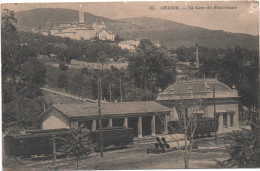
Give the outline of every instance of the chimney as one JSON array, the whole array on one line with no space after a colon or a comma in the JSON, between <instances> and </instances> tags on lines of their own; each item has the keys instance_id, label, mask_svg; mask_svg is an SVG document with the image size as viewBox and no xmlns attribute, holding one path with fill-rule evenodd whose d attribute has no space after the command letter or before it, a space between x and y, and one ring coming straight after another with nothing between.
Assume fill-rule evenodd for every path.
<instances>
[{"instance_id":1,"label":"chimney","mask_svg":"<svg viewBox=\"0 0 260 171\"><path fill-rule=\"evenodd\" d=\"M196 43L196 67L199 68L199 61L198 48L198 43Z\"/></svg>"}]
</instances>

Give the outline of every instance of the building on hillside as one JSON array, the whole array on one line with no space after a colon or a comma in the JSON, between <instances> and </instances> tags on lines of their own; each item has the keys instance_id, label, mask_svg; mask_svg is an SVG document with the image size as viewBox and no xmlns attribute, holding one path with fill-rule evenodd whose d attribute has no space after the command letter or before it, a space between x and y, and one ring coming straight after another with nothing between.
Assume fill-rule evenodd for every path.
<instances>
[{"instance_id":1,"label":"building on hillside","mask_svg":"<svg viewBox=\"0 0 260 171\"><path fill-rule=\"evenodd\" d=\"M79 12L79 22L77 23L74 22L70 23L59 23L61 24L57 27L55 27L50 30L50 34L53 35L63 37L68 37L72 39L76 39L79 40L83 39L87 40L91 40L97 37L101 36L103 39L100 40L110 40L114 41L115 35L110 32L106 31L106 27L103 21L102 20L101 24L93 23L92 26L88 26L85 24L84 13L81 9ZM104 30L103 33L102 32L101 34L102 30ZM107 32L106 34L104 33Z\"/></svg>"},{"instance_id":2,"label":"building on hillside","mask_svg":"<svg viewBox=\"0 0 260 171\"><path fill-rule=\"evenodd\" d=\"M153 44L157 47L161 47L161 44L158 42L160 41L156 42Z\"/></svg>"},{"instance_id":3,"label":"building on hillside","mask_svg":"<svg viewBox=\"0 0 260 171\"><path fill-rule=\"evenodd\" d=\"M51 54L47 55L37 55L37 57L35 57L39 60L44 61L58 61L59 60L57 55L55 54Z\"/></svg>"},{"instance_id":4,"label":"building on hillside","mask_svg":"<svg viewBox=\"0 0 260 171\"><path fill-rule=\"evenodd\" d=\"M126 69L128 66L128 62L112 62L106 63L102 65L101 63L97 63L89 62L83 60L77 59L72 59L71 61L71 65L67 65L71 68L73 68L74 65L74 68L83 68L85 67L89 69L111 69L111 67L114 67L118 69Z\"/></svg>"},{"instance_id":5,"label":"building on hillside","mask_svg":"<svg viewBox=\"0 0 260 171\"><path fill-rule=\"evenodd\" d=\"M106 26L104 22L102 20L100 24L97 24L97 21L93 23L92 26L95 31L96 29L96 32L99 32L103 30L101 29L106 29Z\"/></svg>"},{"instance_id":6,"label":"building on hillside","mask_svg":"<svg viewBox=\"0 0 260 171\"><path fill-rule=\"evenodd\" d=\"M185 107L186 114L191 114L191 111L196 111L197 117L201 117L214 118L214 109L213 86L215 91L215 96L216 116L218 120L218 132L228 132L239 128L239 98L238 93L234 85L231 90L231 88L215 79L196 79L198 80L179 81L170 86L163 91L158 94L157 99L159 103L172 109L171 110L170 120L177 120L182 117L178 111L177 105L182 102L188 104L197 99L201 101L201 103L196 103L196 106L195 106ZM191 107L194 107L195 110L191 110Z\"/></svg>"},{"instance_id":7,"label":"building on hillside","mask_svg":"<svg viewBox=\"0 0 260 171\"><path fill-rule=\"evenodd\" d=\"M126 40L128 41L123 41L118 43L118 46L122 48L123 49L127 49L131 51L134 51L136 48L137 47L139 46L140 42L139 40Z\"/></svg>"},{"instance_id":8,"label":"building on hillside","mask_svg":"<svg viewBox=\"0 0 260 171\"><path fill-rule=\"evenodd\" d=\"M104 29L102 29L98 34L99 40L109 40L114 41L115 39L115 37L116 35L109 31L107 31Z\"/></svg>"},{"instance_id":9,"label":"building on hillside","mask_svg":"<svg viewBox=\"0 0 260 171\"><path fill-rule=\"evenodd\" d=\"M102 121L102 127L129 127L134 129L134 135L140 137L148 135L153 135L165 133L168 133L167 122L168 117L166 117L170 115L170 109L159 104L159 103L152 101L141 101L137 102L132 102L110 103L101 103ZM40 116L42 123L42 129L45 130L51 129L70 128L75 128L82 124L90 130L95 130L100 127L98 123L99 116L97 103L89 103L85 104L55 104L48 109L43 113Z\"/></svg>"},{"instance_id":10,"label":"building on hillside","mask_svg":"<svg viewBox=\"0 0 260 171\"><path fill-rule=\"evenodd\" d=\"M50 33L49 32L48 30L42 30L40 33L46 36Z\"/></svg>"}]
</instances>

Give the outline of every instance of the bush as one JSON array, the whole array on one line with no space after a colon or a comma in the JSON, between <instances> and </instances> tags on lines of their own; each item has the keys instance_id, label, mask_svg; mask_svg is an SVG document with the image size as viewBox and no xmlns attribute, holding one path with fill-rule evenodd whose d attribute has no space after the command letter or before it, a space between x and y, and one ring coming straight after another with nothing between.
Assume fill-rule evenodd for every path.
<instances>
[{"instance_id":1,"label":"bush","mask_svg":"<svg viewBox=\"0 0 260 171\"><path fill-rule=\"evenodd\" d=\"M89 69L85 67L82 68L82 73L88 75L89 71Z\"/></svg>"},{"instance_id":2,"label":"bush","mask_svg":"<svg viewBox=\"0 0 260 171\"><path fill-rule=\"evenodd\" d=\"M64 65L66 64L61 63L60 65L59 63L59 69L63 71L64 71L68 70L68 66Z\"/></svg>"},{"instance_id":3,"label":"bush","mask_svg":"<svg viewBox=\"0 0 260 171\"><path fill-rule=\"evenodd\" d=\"M59 75L57 79L57 87L61 88L65 88L68 84L68 82L67 75L63 73Z\"/></svg>"},{"instance_id":4,"label":"bush","mask_svg":"<svg viewBox=\"0 0 260 171\"><path fill-rule=\"evenodd\" d=\"M232 133L229 137L232 142L232 143L228 148L228 153L229 153L231 157L226 162L230 163L231 167L249 168L260 167L260 142L259 133L260 132L256 131L242 130L244 131L237 131Z\"/></svg>"}]
</instances>

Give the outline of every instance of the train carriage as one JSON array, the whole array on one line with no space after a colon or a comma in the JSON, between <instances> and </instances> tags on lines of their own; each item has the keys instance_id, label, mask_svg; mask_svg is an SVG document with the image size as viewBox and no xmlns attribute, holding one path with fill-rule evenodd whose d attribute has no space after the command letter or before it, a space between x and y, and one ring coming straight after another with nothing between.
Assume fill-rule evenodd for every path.
<instances>
[{"instance_id":1,"label":"train carriage","mask_svg":"<svg viewBox=\"0 0 260 171\"><path fill-rule=\"evenodd\" d=\"M194 126L192 127L195 128L195 132L194 133L195 137L201 135L209 135L214 132L215 132L215 121L214 118L197 118L195 122L189 126L188 130L188 134L190 135L192 130L190 126ZM179 133L183 134L184 133L184 129L182 127L184 124L184 120L181 120L177 121L172 121L168 122L168 127L169 133L173 134L174 133ZM189 121L189 119L187 119L187 124ZM218 131L218 127L217 125L217 129L216 131ZM217 120L217 124L218 126L218 122Z\"/></svg>"},{"instance_id":2,"label":"train carriage","mask_svg":"<svg viewBox=\"0 0 260 171\"><path fill-rule=\"evenodd\" d=\"M18 157L22 156L25 157L29 157L32 155L48 155L52 153L52 142L51 140L52 136L66 137L69 133L69 129L59 129L55 130L42 130L28 131L26 134L10 135L5 136L4 140L5 146L5 154L8 156L14 156ZM62 143L57 143L57 149L61 144Z\"/></svg>"},{"instance_id":3,"label":"train carriage","mask_svg":"<svg viewBox=\"0 0 260 171\"><path fill-rule=\"evenodd\" d=\"M50 156L53 152L53 145L52 138L53 136L65 138L69 135L70 131L69 129L58 129L54 130L41 130L27 131L26 134L13 135L9 135L5 136L4 141L5 145L5 153L7 156L22 157L27 158L33 155L40 156ZM134 134L132 128L125 128L118 127L114 128L107 128L103 129L103 146L118 145L125 146L128 144L133 142ZM99 145L100 135L100 130L90 131L90 139L92 139L92 142ZM56 141L56 145L57 149L62 145L62 141Z\"/></svg>"},{"instance_id":4,"label":"train carriage","mask_svg":"<svg viewBox=\"0 0 260 171\"><path fill-rule=\"evenodd\" d=\"M115 127L111 128L103 128L102 134L103 136L103 146L106 147L111 145L120 146L125 146L128 144L133 142L134 134L134 130L131 128L124 128L118 127ZM100 140L100 131L98 130L94 131L91 131L91 135L90 137L93 141L93 143L97 143L98 144Z\"/></svg>"}]
</instances>

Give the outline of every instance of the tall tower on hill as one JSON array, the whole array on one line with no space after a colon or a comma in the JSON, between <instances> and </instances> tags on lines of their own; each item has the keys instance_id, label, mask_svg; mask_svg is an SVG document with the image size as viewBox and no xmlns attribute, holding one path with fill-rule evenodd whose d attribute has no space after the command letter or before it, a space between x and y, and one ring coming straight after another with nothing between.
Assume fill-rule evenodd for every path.
<instances>
[{"instance_id":1,"label":"tall tower on hill","mask_svg":"<svg viewBox=\"0 0 260 171\"><path fill-rule=\"evenodd\" d=\"M79 23L84 23L84 11L82 10L82 6L80 6L79 15Z\"/></svg>"}]
</instances>

